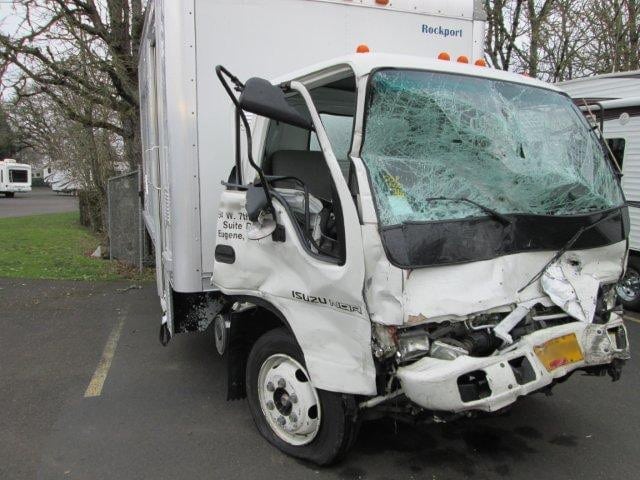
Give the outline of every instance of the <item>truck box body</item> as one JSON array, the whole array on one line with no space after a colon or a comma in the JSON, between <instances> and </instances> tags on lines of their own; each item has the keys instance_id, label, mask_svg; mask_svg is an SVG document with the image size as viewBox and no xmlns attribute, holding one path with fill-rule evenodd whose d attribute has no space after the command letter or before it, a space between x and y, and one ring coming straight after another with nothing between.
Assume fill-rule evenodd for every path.
<instances>
[{"instance_id":1,"label":"truck box body","mask_svg":"<svg viewBox=\"0 0 640 480\"><path fill-rule=\"evenodd\" d=\"M220 178L227 178L234 162L234 127L233 110L215 75L214 66L224 64L242 79L252 75L272 78L330 58L354 52L359 44L365 44L374 52L411 54L434 58L444 50L454 59L464 54L471 62L483 56L484 18L481 2L470 0L441 1L399 0L381 6L373 0L354 2L344 0L221 0L156 0L150 4L140 55L140 90L144 171L144 216L146 225L157 251L157 264L167 269L167 279L174 291L191 292L210 290L216 235L216 211L222 189Z\"/></svg>"}]
</instances>

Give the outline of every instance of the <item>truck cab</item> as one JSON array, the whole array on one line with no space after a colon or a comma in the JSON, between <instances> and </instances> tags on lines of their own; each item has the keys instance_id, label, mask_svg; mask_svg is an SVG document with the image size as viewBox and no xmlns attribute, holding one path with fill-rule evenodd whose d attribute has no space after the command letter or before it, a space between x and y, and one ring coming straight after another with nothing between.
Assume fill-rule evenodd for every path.
<instances>
[{"instance_id":1,"label":"truck cab","mask_svg":"<svg viewBox=\"0 0 640 480\"><path fill-rule=\"evenodd\" d=\"M254 77L243 83L222 67L219 75L236 108L236 156L234 169L224 179L217 214L215 258L211 285L220 297L215 339L229 364L229 399L247 396L257 428L274 445L292 455L326 465L345 454L355 437L358 423L375 412L403 418L451 419L481 411L495 413L532 392L547 391L576 371L617 378L630 351L615 286L623 274L628 250L629 217L620 183L600 142L570 98L554 87L531 78L474 65L465 56L452 60L444 53L439 59L371 53L337 58L270 81Z\"/></svg>"}]
</instances>

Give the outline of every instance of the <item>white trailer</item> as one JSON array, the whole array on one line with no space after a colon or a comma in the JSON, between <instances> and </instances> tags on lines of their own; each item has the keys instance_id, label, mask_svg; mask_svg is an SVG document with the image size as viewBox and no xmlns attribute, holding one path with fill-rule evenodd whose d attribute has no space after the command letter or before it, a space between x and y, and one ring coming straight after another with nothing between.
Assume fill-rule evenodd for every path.
<instances>
[{"instance_id":1,"label":"white trailer","mask_svg":"<svg viewBox=\"0 0 640 480\"><path fill-rule=\"evenodd\" d=\"M75 194L79 189L79 184L73 177L69 171L52 169L48 166L49 173L44 178L45 182L50 186L53 192L65 194Z\"/></svg>"},{"instance_id":2,"label":"white trailer","mask_svg":"<svg viewBox=\"0 0 640 480\"><path fill-rule=\"evenodd\" d=\"M630 224L630 233L629 240L630 252L627 271L624 279L619 286L618 291L626 307L640 312L640 70L592 76L559 83L558 86L570 95L588 118L592 118L601 130L611 152L616 158L622 173L622 185L629 208Z\"/></svg>"},{"instance_id":3,"label":"white trailer","mask_svg":"<svg viewBox=\"0 0 640 480\"><path fill-rule=\"evenodd\" d=\"M31 191L31 165L18 163L13 159L5 159L0 162L0 194L3 194L7 197L14 197L16 193L22 193Z\"/></svg>"},{"instance_id":4,"label":"white trailer","mask_svg":"<svg viewBox=\"0 0 640 480\"><path fill-rule=\"evenodd\" d=\"M627 252L628 214L619 183L592 130L569 99L553 87L530 78L481 66L483 16L477 2L263 0L259 1L152 1L145 27L140 59L145 220L156 249L159 294L165 312L160 332L164 345L176 333L215 326L216 345L228 364L228 399L247 397L259 433L285 453L321 464L333 463L353 444L359 423L370 415L447 420L479 411L496 411L535 391L547 390L576 370L619 378L621 365L630 353L615 291ZM334 57L357 48L360 53Z\"/></svg>"}]
</instances>

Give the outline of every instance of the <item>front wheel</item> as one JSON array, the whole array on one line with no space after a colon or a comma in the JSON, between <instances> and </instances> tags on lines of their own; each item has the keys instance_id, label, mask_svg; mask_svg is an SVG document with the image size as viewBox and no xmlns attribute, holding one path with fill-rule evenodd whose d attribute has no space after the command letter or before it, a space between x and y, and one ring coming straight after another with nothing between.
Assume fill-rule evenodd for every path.
<instances>
[{"instance_id":1,"label":"front wheel","mask_svg":"<svg viewBox=\"0 0 640 480\"><path fill-rule=\"evenodd\" d=\"M15 192L6 192L5 195L8 198L14 198L15 194Z\"/></svg>"},{"instance_id":2,"label":"front wheel","mask_svg":"<svg viewBox=\"0 0 640 480\"><path fill-rule=\"evenodd\" d=\"M616 287L616 291L621 300L625 308L636 312L640 311L640 259L634 256L629 258L627 269L625 275Z\"/></svg>"},{"instance_id":3,"label":"front wheel","mask_svg":"<svg viewBox=\"0 0 640 480\"><path fill-rule=\"evenodd\" d=\"M258 339L252 349L248 359L246 376L247 396L254 421L261 434L272 444L289 455L323 465L331 464L346 454L356 437L358 424L355 418L356 406L353 396L315 389L309 378L302 354L293 337L285 329L276 329L268 332Z\"/></svg>"}]
</instances>

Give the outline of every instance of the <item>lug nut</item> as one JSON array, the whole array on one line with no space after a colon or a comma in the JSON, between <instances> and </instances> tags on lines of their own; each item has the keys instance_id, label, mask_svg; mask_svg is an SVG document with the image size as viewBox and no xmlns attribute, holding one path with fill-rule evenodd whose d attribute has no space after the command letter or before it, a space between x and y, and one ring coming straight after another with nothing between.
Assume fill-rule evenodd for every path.
<instances>
[{"instance_id":1,"label":"lug nut","mask_svg":"<svg viewBox=\"0 0 640 480\"><path fill-rule=\"evenodd\" d=\"M275 406L273 402L272 401L268 401L266 405L269 410L273 410Z\"/></svg>"},{"instance_id":2,"label":"lug nut","mask_svg":"<svg viewBox=\"0 0 640 480\"><path fill-rule=\"evenodd\" d=\"M292 394L289 398L290 402L294 404L298 402L297 396L294 394Z\"/></svg>"},{"instance_id":3,"label":"lug nut","mask_svg":"<svg viewBox=\"0 0 640 480\"><path fill-rule=\"evenodd\" d=\"M284 426L286 423L286 419L282 416L280 416L277 420L278 424L281 424L279 425Z\"/></svg>"},{"instance_id":4,"label":"lug nut","mask_svg":"<svg viewBox=\"0 0 640 480\"><path fill-rule=\"evenodd\" d=\"M282 378L281 377L278 381L278 387L284 389L286 386L286 381Z\"/></svg>"},{"instance_id":5,"label":"lug nut","mask_svg":"<svg viewBox=\"0 0 640 480\"><path fill-rule=\"evenodd\" d=\"M266 387L269 392L273 392L275 389L275 388L272 382L268 382Z\"/></svg>"}]
</instances>

